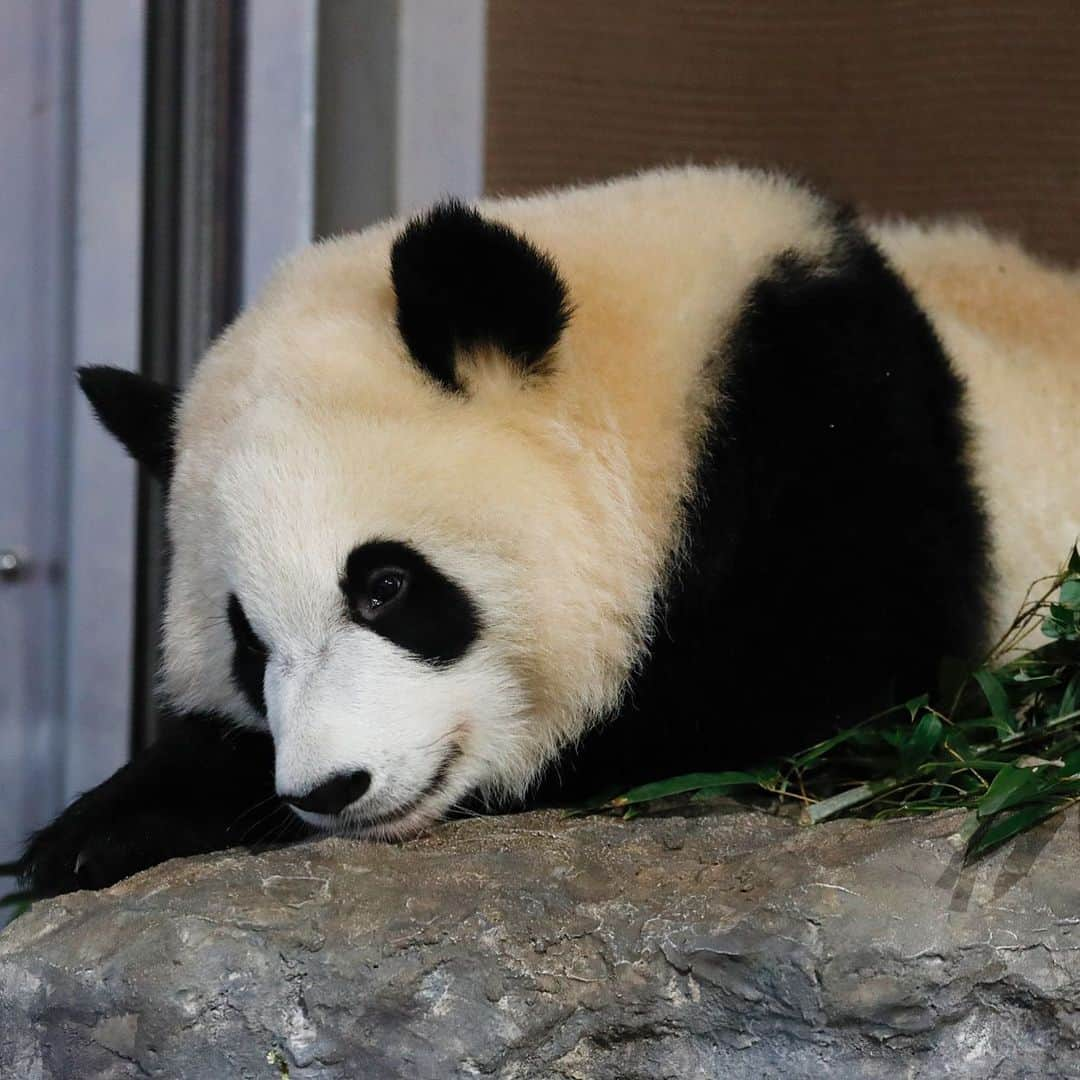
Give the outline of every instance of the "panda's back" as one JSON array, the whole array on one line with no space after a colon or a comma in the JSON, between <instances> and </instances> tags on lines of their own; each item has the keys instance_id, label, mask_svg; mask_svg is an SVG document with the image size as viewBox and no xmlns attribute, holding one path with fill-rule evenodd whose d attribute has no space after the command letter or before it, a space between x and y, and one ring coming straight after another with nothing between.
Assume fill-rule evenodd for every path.
<instances>
[{"instance_id":1,"label":"panda's back","mask_svg":"<svg viewBox=\"0 0 1080 1080\"><path fill-rule=\"evenodd\" d=\"M1080 531L1080 275L1037 260L1012 241L995 237L971 224L952 223L927 226L904 223L876 228L874 235L929 314L955 368L965 381L976 482L984 493L991 524L997 580L991 603L995 636L1008 626L1033 580L1053 572Z\"/></svg>"}]
</instances>

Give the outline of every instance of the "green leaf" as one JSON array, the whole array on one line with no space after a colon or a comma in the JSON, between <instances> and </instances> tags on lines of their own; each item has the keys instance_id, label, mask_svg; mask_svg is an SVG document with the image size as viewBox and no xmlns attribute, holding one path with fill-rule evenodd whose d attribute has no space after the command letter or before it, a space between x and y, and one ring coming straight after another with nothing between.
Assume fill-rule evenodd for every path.
<instances>
[{"instance_id":1,"label":"green leaf","mask_svg":"<svg viewBox=\"0 0 1080 1080\"><path fill-rule=\"evenodd\" d=\"M1010 731L1015 729L1015 720L1005 691L998 679L990 672L984 668L974 672L974 676L989 704L996 724L1003 726Z\"/></svg>"},{"instance_id":2,"label":"green leaf","mask_svg":"<svg viewBox=\"0 0 1080 1080\"><path fill-rule=\"evenodd\" d=\"M844 730L829 738L820 742L789 758L791 764L797 768L805 768L837 747L849 741L858 740L864 735L865 731L861 724Z\"/></svg>"},{"instance_id":3,"label":"green leaf","mask_svg":"<svg viewBox=\"0 0 1080 1080\"><path fill-rule=\"evenodd\" d=\"M1075 544L1071 550L1065 573L1070 576L1075 575L1080 575L1080 546Z\"/></svg>"},{"instance_id":4,"label":"green leaf","mask_svg":"<svg viewBox=\"0 0 1080 1080\"><path fill-rule=\"evenodd\" d=\"M970 844L973 837L984 826L980 820L977 811L971 810L966 816L959 832L960 837L965 846L965 857L970 848Z\"/></svg>"},{"instance_id":5,"label":"green leaf","mask_svg":"<svg viewBox=\"0 0 1080 1080\"><path fill-rule=\"evenodd\" d=\"M691 797L692 801L696 802L700 801L704 802L712 799L730 795L734 785L718 785L714 786L704 787L696 791Z\"/></svg>"},{"instance_id":6,"label":"green leaf","mask_svg":"<svg viewBox=\"0 0 1080 1080\"><path fill-rule=\"evenodd\" d=\"M908 712L910 718L913 722L918 712L928 705L929 699L929 695L925 693L917 697L913 698L906 702L904 706Z\"/></svg>"},{"instance_id":7,"label":"green leaf","mask_svg":"<svg viewBox=\"0 0 1080 1080\"><path fill-rule=\"evenodd\" d=\"M768 766L760 766L748 769L743 771L744 774L752 778L754 782L760 786L771 786L776 784L779 780L781 774L778 768L772 764Z\"/></svg>"},{"instance_id":8,"label":"green leaf","mask_svg":"<svg viewBox=\"0 0 1080 1080\"><path fill-rule=\"evenodd\" d=\"M927 760L941 742L944 730L940 718L932 713L925 713L901 747L902 767L905 771L910 771Z\"/></svg>"},{"instance_id":9,"label":"green leaf","mask_svg":"<svg viewBox=\"0 0 1080 1080\"><path fill-rule=\"evenodd\" d=\"M610 805L618 807L654 801L667 797L700 790L705 788L757 786L759 782L755 776L746 772L719 772L717 773L699 773L687 774L639 786L610 800Z\"/></svg>"},{"instance_id":10,"label":"green leaf","mask_svg":"<svg viewBox=\"0 0 1080 1080\"><path fill-rule=\"evenodd\" d=\"M970 837L965 854L965 861L971 861L1058 812L1064 805L1062 801L1057 799L1046 799L1033 802L1010 813L998 816L990 821L983 821Z\"/></svg>"},{"instance_id":11,"label":"green leaf","mask_svg":"<svg viewBox=\"0 0 1080 1080\"><path fill-rule=\"evenodd\" d=\"M1050 613L1051 617L1065 625L1072 626L1075 622L1076 613L1072 608L1059 603L1050 603Z\"/></svg>"},{"instance_id":12,"label":"green leaf","mask_svg":"<svg viewBox=\"0 0 1080 1080\"><path fill-rule=\"evenodd\" d=\"M964 757L962 761L953 761L952 764L954 768L995 773L1005 768L1013 767L1013 761L974 756L976 757Z\"/></svg>"},{"instance_id":13,"label":"green leaf","mask_svg":"<svg viewBox=\"0 0 1080 1080\"><path fill-rule=\"evenodd\" d=\"M1063 757L1063 765L1059 775L1063 778L1068 778L1076 776L1080 773L1080 748L1067 753Z\"/></svg>"},{"instance_id":14,"label":"green leaf","mask_svg":"<svg viewBox=\"0 0 1080 1080\"><path fill-rule=\"evenodd\" d=\"M805 814L810 823L815 824L835 816L892 789L902 786L903 782L892 778L888 778L857 786L807 807Z\"/></svg>"},{"instance_id":15,"label":"green leaf","mask_svg":"<svg viewBox=\"0 0 1080 1080\"><path fill-rule=\"evenodd\" d=\"M1009 765L998 772L986 793L979 802L976 809L980 819L984 819L1026 800L1039 793L1047 786L1047 780L1033 769Z\"/></svg>"},{"instance_id":16,"label":"green leaf","mask_svg":"<svg viewBox=\"0 0 1080 1080\"><path fill-rule=\"evenodd\" d=\"M1043 631L1046 636L1059 639L1076 640L1080 635L1080 611L1076 611L1061 604L1053 603L1050 607L1050 616L1044 624Z\"/></svg>"},{"instance_id":17,"label":"green leaf","mask_svg":"<svg viewBox=\"0 0 1080 1080\"><path fill-rule=\"evenodd\" d=\"M783 801L808 799L803 818L815 822L846 814L878 818L950 808L968 811L962 827L967 859L976 857L1080 798L1080 546L1070 550L1068 573L1036 582L1030 601L1003 641L1017 641L1048 612L1044 628L1051 640L1009 661L971 673L961 664L942 677L952 690L934 699L948 704L949 712L938 712L924 694L869 717L794 754L743 771L690 773L591 800L585 807L617 807L628 820L648 810L647 803L673 796L704 800L762 787ZM1050 604L1047 590L1057 592Z\"/></svg>"},{"instance_id":18,"label":"green leaf","mask_svg":"<svg viewBox=\"0 0 1080 1080\"><path fill-rule=\"evenodd\" d=\"M1080 670L1078 670L1072 676L1067 684L1060 701L1057 716L1062 717L1076 711L1080 705Z\"/></svg>"}]
</instances>

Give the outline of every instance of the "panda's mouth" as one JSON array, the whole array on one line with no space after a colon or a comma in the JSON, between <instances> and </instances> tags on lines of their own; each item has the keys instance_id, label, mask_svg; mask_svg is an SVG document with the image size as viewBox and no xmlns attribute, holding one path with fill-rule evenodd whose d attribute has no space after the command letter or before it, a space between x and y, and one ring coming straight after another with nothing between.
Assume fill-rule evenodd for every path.
<instances>
[{"instance_id":1,"label":"panda's mouth","mask_svg":"<svg viewBox=\"0 0 1080 1080\"><path fill-rule=\"evenodd\" d=\"M379 832L402 823L422 810L425 804L436 798L441 792L453 766L463 753L461 747L455 743L444 757L429 781L422 790L406 802L380 814L372 815L350 814L348 820L349 825L363 832Z\"/></svg>"}]
</instances>

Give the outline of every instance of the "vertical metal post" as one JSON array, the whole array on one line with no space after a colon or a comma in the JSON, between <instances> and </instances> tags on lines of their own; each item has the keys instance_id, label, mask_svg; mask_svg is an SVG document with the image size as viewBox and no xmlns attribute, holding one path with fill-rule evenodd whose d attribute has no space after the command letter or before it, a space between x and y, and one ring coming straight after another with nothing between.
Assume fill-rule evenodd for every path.
<instances>
[{"instance_id":1,"label":"vertical metal post","mask_svg":"<svg viewBox=\"0 0 1080 1080\"><path fill-rule=\"evenodd\" d=\"M406 211L425 206L446 194L475 199L483 192L484 135L487 5L485 0L400 0L396 168L397 210Z\"/></svg>"},{"instance_id":2,"label":"vertical metal post","mask_svg":"<svg viewBox=\"0 0 1080 1080\"><path fill-rule=\"evenodd\" d=\"M429 204L446 194L476 199L483 191L484 102L487 0L321 0L319 18L318 116L316 158L316 233L323 236L361 228L381 218Z\"/></svg>"},{"instance_id":3,"label":"vertical metal post","mask_svg":"<svg viewBox=\"0 0 1080 1080\"><path fill-rule=\"evenodd\" d=\"M311 241L314 217L316 86L319 0L291 0L287 3L259 3L249 4L245 56L242 258L242 303L252 300L282 257Z\"/></svg>"},{"instance_id":4,"label":"vertical metal post","mask_svg":"<svg viewBox=\"0 0 1080 1080\"><path fill-rule=\"evenodd\" d=\"M239 302L242 207L244 0L177 0L177 3L150 3L147 42L147 82L142 372L178 386L188 377L200 355L235 313ZM133 690L135 746L151 741L162 726L152 693L159 661L158 640L165 576L165 535L162 497L154 482L144 477L140 483L138 556L136 670Z\"/></svg>"}]
</instances>

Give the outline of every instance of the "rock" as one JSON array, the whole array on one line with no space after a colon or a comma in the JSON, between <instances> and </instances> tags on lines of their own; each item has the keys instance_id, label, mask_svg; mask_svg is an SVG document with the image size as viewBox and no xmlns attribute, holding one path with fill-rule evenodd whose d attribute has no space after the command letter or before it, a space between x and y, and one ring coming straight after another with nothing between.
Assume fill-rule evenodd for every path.
<instances>
[{"instance_id":1,"label":"rock","mask_svg":"<svg viewBox=\"0 0 1080 1080\"><path fill-rule=\"evenodd\" d=\"M957 814L872 824L849 821L805 829L764 813L712 811L693 818L566 819L553 812L452 823L398 847L326 839L253 857L229 853L165 864L101 893L77 893L37 905L0 936L0 1076L25 1078L158 1077L183 1078L524 1078L855 1077L1059 1077L1080 1075L1080 822L1074 810L971 868L960 867Z\"/></svg>"}]
</instances>

